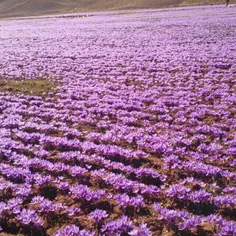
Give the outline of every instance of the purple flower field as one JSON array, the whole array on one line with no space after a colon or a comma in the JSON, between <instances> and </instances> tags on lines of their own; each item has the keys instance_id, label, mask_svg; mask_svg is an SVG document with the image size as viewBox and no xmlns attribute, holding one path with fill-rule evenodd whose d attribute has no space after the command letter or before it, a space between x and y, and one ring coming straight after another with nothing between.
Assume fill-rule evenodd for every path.
<instances>
[{"instance_id":1,"label":"purple flower field","mask_svg":"<svg viewBox=\"0 0 236 236\"><path fill-rule=\"evenodd\" d=\"M236 236L236 52L235 48L236 28L236 7L207 6L200 7L96 13L83 17L76 15L22 19L0 20L0 235L63 236L108 236L203 235ZM49 84L50 90L43 89ZM35 92L40 86L40 93Z\"/></svg>"}]
</instances>

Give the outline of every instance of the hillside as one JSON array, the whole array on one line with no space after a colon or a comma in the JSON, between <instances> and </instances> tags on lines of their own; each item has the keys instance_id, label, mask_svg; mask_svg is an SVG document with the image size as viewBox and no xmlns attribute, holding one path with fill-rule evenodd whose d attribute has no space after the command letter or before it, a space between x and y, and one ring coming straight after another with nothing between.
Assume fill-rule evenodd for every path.
<instances>
[{"instance_id":1,"label":"hillside","mask_svg":"<svg viewBox=\"0 0 236 236\"><path fill-rule=\"evenodd\" d=\"M144 8L153 8L168 7L188 5L211 4L221 4L225 2L221 0L157 0L129 0L131 1L123 0L61 0L24 0L20 1L16 0L0 0L0 17L25 16L37 15L50 14L67 13L76 12L97 11L116 10L121 9ZM231 2L236 2L236 0L231 0Z\"/></svg>"}]
</instances>

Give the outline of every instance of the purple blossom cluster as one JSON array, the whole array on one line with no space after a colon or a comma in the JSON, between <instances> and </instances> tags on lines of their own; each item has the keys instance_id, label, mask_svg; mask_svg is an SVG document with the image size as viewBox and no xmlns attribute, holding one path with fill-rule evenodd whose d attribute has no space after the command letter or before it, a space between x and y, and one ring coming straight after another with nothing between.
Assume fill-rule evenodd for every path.
<instances>
[{"instance_id":1,"label":"purple blossom cluster","mask_svg":"<svg viewBox=\"0 0 236 236\"><path fill-rule=\"evenodd\" d=\"M37 226L43 226L43 222L42 221L34 210L29 210L23 209L20 213L16 218L18 221L25 225L34 224Z\"/></svg>"},{"instance_id":2,"label":"purple blossom cluster","mask_svg":"<svg viewBox=\"0 0 236 236\"><path fill-rule=\"evenodd\" d=\"M102 221L104 219L108 217L108 215L106 211L105 210L101 210L97 209L96 210L92 212L87 216L92 219L96 222L98 223Z\"/></svg>"},{"instance_id":3,"label":"purple blossom cluster","mask_svg":"<svg viewBox=\"0 0 236 236\"><path fill-rule=\"evenodd\" d=\"M224 220L221 216L217 215L213 215L205 216L192 215L187 211L183 210L179 210L169 209L164 207L159 204L155 203L153 206L154 210L158 213L158 219L166 221L169 225L174 224L180 229L178 230L186 230L195 229L198 227L204 226L204 224L209 223L214 223L216 226L214 230L215 235L233 235L235 234L236 224L234 221L230 221Z\"/></svg>"},{"instance_id":4,"label":"purple blossom cluster","mask_svg":"<svg viewBox=\"0 0 236 236\"><path fill-rule=\"evenodd\" d=\"M75 236L91 236L95 235L94 232L89 231L85 230L80 230L80 228L78 226L74 225L69 225L71 226L67 226L55 232L54 236L64 236L68 235Z\"/></svg>"},{"instance_id":5,"label":"purple blossom cluster","mask_svg":"<svg viewBox=\"0 0 236 236\"><path fill-rule=\"evenodd\" d=\"M224 8L220 5L159 10L139 10L104 13L96 13L90 17L59 17L53 16L41 18L0 20L0 207L0 232L4 234L35 235L82 235L122 235L145 236L167 234L235 236L236 232L235 214L236 206L236 108L236 90L235 83L236 61L234 56L236 19L233 8ZM38 80L46 79L58 86L40 96L2 88L12 81Z\"/></svg>"},{"instance_id":6,"label":"purple blossom cluster","mask_svg":"<svg viewBox=\"0 0 236 236\"><path fill-rule=\"evenodd\" d=\"M115 197L115 198L118 203L122 208L133 207L137 209L141 207L144 207L145 205L143 197L139 195L140 196L134 197L129 197L129 195L125 194L117 194Z\"/></svg>"}]
</instances>

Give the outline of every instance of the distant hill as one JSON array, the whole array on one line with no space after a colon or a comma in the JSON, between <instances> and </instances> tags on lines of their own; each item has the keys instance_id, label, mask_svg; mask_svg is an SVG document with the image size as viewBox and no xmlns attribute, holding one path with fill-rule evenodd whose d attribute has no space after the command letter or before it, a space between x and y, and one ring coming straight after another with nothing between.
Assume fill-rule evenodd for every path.
<instances>
[{"instance_id":1,"label":"distant hill","mask_svg":"<svg viewBox=\"0 0 236 236\"><path fill-rule=\"evenodd\" d=\"M192 5L209 4L223 4L226 2L223 0L0 0L0 17L25 16L39 15L50 14L69 13L76 12L101 11L111 10L128 9L153 8L169 7L178 6ZM232 3L236 3L236 0L231 0Z\"/></svg>"}]
</instances>

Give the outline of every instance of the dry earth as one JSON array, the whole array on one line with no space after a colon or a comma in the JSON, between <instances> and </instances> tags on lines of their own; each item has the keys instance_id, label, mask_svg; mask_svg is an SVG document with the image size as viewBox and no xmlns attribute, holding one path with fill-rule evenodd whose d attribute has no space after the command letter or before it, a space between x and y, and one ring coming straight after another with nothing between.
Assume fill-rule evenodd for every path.
<instances>
[{"instance_id":1,"label":"dry earth","mask_svg":"<svg viewBox=\"0 0 236 236\"><path fill-rule=\"evenodd\" d=\"M28 16L35 15L53 14L68 13L77 12L96 11L117 10L121 9L156 8L165 7L182 6L189 5L212 4L222 4L226 1L222 0L129 0L131 1L123 0L61 0L5 0L0 0L0 17ZM236 0L231 0L231 3L236 3Z\"/></svg>"}]
</instances>

